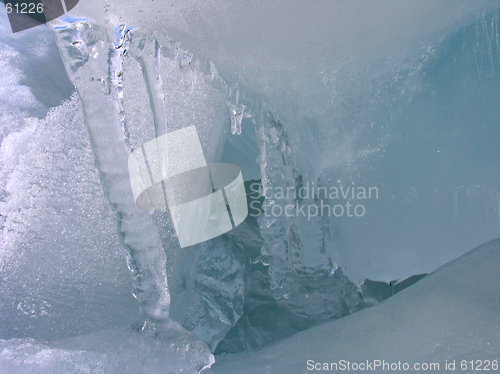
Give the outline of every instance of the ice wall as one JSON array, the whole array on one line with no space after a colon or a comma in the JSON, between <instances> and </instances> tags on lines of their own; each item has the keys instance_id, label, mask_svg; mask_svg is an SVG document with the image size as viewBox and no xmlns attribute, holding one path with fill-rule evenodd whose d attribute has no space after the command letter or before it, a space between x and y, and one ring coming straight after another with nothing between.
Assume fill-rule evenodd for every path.
<instances>
[{"instance_id":1,"label":"ice wall","mask_svg":"<svg viewBox=\"0 0 500 374\"><path fill-rule=\"evenodd\" d=\"M2 79L0 83L0 135L3 139L10 131L23 128L23 117L31 117L44 118L49 108L60 104L63 99L68 99L73 91L73 87L68 80L60 77L64 71L51 30L46 26L39 27L36 31L30 31L20 34L12 34L8 21L7 14L3 8L0 12L0 63L2 67Z\"/></svg>"},{"instance_id":2,"label":"ice wall","mask_svg":"<svg viewBox=\"0 0 500 374\"><path fill-rule=\"evenodd\" d=\"M118 25L110 35L104 27L87 19L66 18L53 25L68 75L76 87L84 109L84 116L96 162L105 193L117 215L122 242L128 253L128 265L133 275L134 295L138 300L145 318L170 325L169 312L171 293L168 287L168 277L175 285L174 317L214 349L217 344L240 317L244 290L243 273L244 265L232 249L231 244L223 245L220 239L194 246L187 255L180 249L168 212L148 212L137 207L131 193L127 160L132 150L157 137L187 126L196 126L206 159L210 163L220 158L226 127L232 117L226 100L233 95L238 102L239 92L231 88L219 77L211 64L200 65L200 61L194 60L188 51L166 37L158 38L139 29ZM233 111L233 131L237 132L238 122ZM228 277L234 281L226 285ZM191 259L187 264L182 258Z\"/></svg>"},{"instance_id":3,"label":"ice wall","mask_svg":"<svg viewBox=\"0 0 500 374\"><path fill-rule=\"evenodd\" d=\"M0 201L0 286L3 295L0 301L0 335L2 339L32 336L47 339L93 332L134 322L139 315L138 308L130 292L130 278L124 266L122 252L116 230L116 221L109 208L93 163L93 158L83 120L82 108L76 96L61 106L61 101L70 98L74 88L66 77L53 32L44 26L12 36L3 6L0 15L0 41L2 68L0 75L1 94Z\"/></svg>"},{"instance_id":4,"label":"ice wall","mask_svg":"<svg viewBox=\"0 0 500 374\"><path fill-rule=\"evenodd\" d=\"M387 281L430 271L480 243L498 236L500 220L497 129L494 107L498 99L498 10L496 1L413 1L281 3L188 2L154 5L125 1L101 3L85 0L67 17L52 23L69 76L80 96L100 180L119 226L118 239L128 252L135 294L147 318L168 321L171 294L181 300L171 311L213 348L241 316L244 290L245 260L260 263L268 270L273 297L301 312L307 300L293 299L308 295L303 286L316 280L315 274L334 275L339 267L352 280L375 279ZM272 206L315 207L331 203L325 198L281 198L277 188L312 186L378 188L378 198L364 201L367 214L362 217L270 217L262 215L258 218L259 254L236 254L244 240L214 242L180 253L167 214L152 214L136 209L131 196L125 161L132 149L162 133L196 124L207 160L239 160L246 179L260 177L265 204ZM11 141L23 145L30 136L29 130ZM196 314L190 304L206 307L204 314ZM226 274L232 275L231 287L223 281ZM330 295L321 292L320 300L331 300ZM221 299L214 296L218 291L227 291ZM238 302L227 309L227 300ZM175 285L175 292L168 288L168 281Z\"/></svg>"},{"instance_id":5,"label":"ice wall","mask_svg":"<svg viewBox=\"0 0 500 374\"><path fill-rule=\"evenodd\" d=\"M499 289L498 263L500 259L500 240L494 240L479 247L433 273L415 285L404 290L381 304L344 318L307 330L279 343L261 350L234 355L219 356L217 362L212 368L213 373L297 373L315 372L306 362L321 363L338 363L343 360L351 362L350 372L359 373L367 372L367 368L354 369L353 363L372 363L370 372L385 373L392 371L382 367L374 367L373 360L383 360L388 364L401 364L394 372L411 372L414 364L436 363L440 366L425 371L436 373L445 373L453 370L444 366L455 361L455 370L459 371L464 359L469 366L463 371L472 372L482 372L471 369L470 362L480 355L491 357L490 368L500 348L498 340L499 318L499 299L491 295L498 295ZM480 285L472 281L480 273L482 281ZM406 370L402 368L405 363L410 364Z\"/></svg>"},{"instance_id":6,"label":"ice wall","mask_svg":"<svg viewBox=\"0 0 500 374\"><path fill-rule=\"evenodd\" d=\"M496 18L490 14L496 6L496 1L432 2L404 2L386 1L368 4L356 1L312 4L249 3L235 4L228 2L186 2L157 7L141 4L110 3L102 6L88 1L75 8L74 15L88 17L114 35L114 26L137 27L160 42L166 36L180 42L190 55L189 61L200 61L200 68L210 75L209 63L225 83L219 87L228 98L234 133L250 119L256 129L257 155L247 140L230 139L234 153L248 166L258 156L263 184L275 187L298 187L313 183L326 187L377 187L380 198L364 202L367 214L362 219L341 217L260 219L265 242L262 253L274 278L273 286L281 287L288 272L298 269L309 271L327 269L330 263L342 266L347 275L357 281L367 278L388 281L431 271L437 266L460 255L471 246L496 236L498 232L498 208L495 170L489 165L485 174L465 177L449 166L453 160L468 158L468 150L459 143L471 136L459 135L456 142L448 137L453 132L464 134L460 129L483 128L483 134L497 131L479 112L496 93L486 76L496 63ZM473 170L486 159L496 157L494 149L488 148L490 153L479 161L468 163L467 170ZM483 101L473 101L471 87L486 93ZM457 116L457 112L446 108L463 107L468 102L467 116ZM289 204L275 195L266 197L268 204ZM319 206L322 201L307 198L302 204ZM460 91L450 88L458 84L468 88ZM476 144L482 144L479 136L471 138ZM240 157L242 149L250 158ZM452 76L448 69L456 69Z\"/></svg>"},{"instance_id":7,"label":"ice wall","mask_svg":"<svg viewBox=\"0 0 500 374\"><path fill-rule=\"evenodd\" d=\"M82 117L82 109L76 96L70 101L50 112L45 120L31 119L23 130L11 133L2 141L1 151L4 200L1 205L1 213L5 220L2 224L2 245L0 255L1 288L3 296L0 302L0 334L3 339L33 336L45 339L88 333L135 322L139 315L137 306L130 293L130 278L124 266L122 251L116 229L116 220L109 208L93 163L93 159Z\"/></svg>"}]
</instances>

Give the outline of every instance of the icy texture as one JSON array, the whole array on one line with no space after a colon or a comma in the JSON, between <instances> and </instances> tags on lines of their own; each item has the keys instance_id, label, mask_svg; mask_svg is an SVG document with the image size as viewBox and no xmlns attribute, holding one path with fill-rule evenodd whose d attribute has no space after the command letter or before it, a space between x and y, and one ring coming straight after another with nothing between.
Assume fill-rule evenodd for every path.
<instances>
[{"instance_id":1,"label":"icy texture","mask_svg":"<svg viewBox=\"0 0 500 374\"><path fill-rule=\"evenodd\" d=\"M142 318L130 291L131 286L123 257L124 238L118 235L117 225L132 227L140 234L149 235L140 225L131 225L126 216L116 214L116 210L110 208L108 199L120 203L120 183L104 184L104 196L102 183L120 177L121 160L113 164L114 158L101 155L120 151L120 139L125 146L126 130L114 136L120 128L111 126L113 120L123 115L118 98L121 94L120 74L112 81L97 77L98 95L92 95L93 84L78 86L80 91L89 90L92 97L104 96L104 100L95 100L82 109L80 101L76 96L49 114L47 120L20 120L31 113L13 111L21 129L17 132L13 122L9 134L2 143L2 168L0 177L3 191L1 208L3 235L0 261L3 297L0 306L2 322L0 332L2 338L30 336L48 340L62 337L85 334L134 323ZM131 269L139 262L143 278L135 280L135 293L143 302L141 306L147 317L161 317L163 322L144 322L139 329L153 330L149 345L153 348L163 339L169 342L164 348L158 348L158 356L172 348L186 352L185 356L177 354L179 360L170 372L196 372L213 361L211 354L197 338L164 317L166 313L160 308L168 304L166 290L165 261L156 259L154 251L146 251L128 261ZM52 358L54 366L48 369L41 366L40 370L52 372L64 360L56 355ZM81 33L91 46L100 45L94 34ZM77 64L85 60L85 52L66 60ZM123 174L125 179L121 187L130 188L127 174ZM104 75L107 79L108 61L104 55ZM96 116L103 115L102 127L98 128ZM58 90L44 98L57 97L62 93ZM8 71L8 78L16 77L17 71ZM160 237L154 225L152 239ZM82 48L84 43L78 40L72 45ZM74 70L70 77L79 82ZM114 100L105 101L106 95L112 95ZM83 111L87 120L86 127L83 122ZM107 173L108 180L103 180L102 175ZM190 355L195 359L190 367ZM19 99L19 105L28 101ZM204 144L208 143L206 130ZM96 155L98 171L94 165ZM96 143L105 144L99 148ZM91 135L91 143L86 129ZM33 372L33 367L25 370ZM148 245L145 239L141 244Z\"/></svg>"},{"instance_id":2,"label":"icy texture","mask_svg":"<svg viewBox=\"0 0 500 374\"><path fill-rule=\"evenodd\" d=\"M81 105L75 94L71 101L51 111L45 120L31 119L24 130L10 133L3 141L0 149L2 168L0 175L5 201L0 204L1 214L5 219L2 225L2 240L0 250L0 287L2 291L0 302L0 338L35 336L42 339L76 335L124 325L134 322L139 316L137 305L130 293L130 282L124 263L120 242L116 230L116 220L102 192L102 188L93 163L93 157L84 125Z\"/></svg>"},{"instance_id":3,"label":"icy texture","mask_svg":"<svg viewBox=\"0 0 500 374\"><path fill-rule=\"evenodd\" d=\"M328 270L306 271L297 271L286 276L287 294L283 297L270 287L274 279L266 267L259 261L254 260L262 257L260 253L263 245L263 240L257 219L250 214L243 223L225 235L247 256L246 277L246 286L243 313L235 326L230 329L227 334L217 347L215 354L238 352L245 350L259 348L320 323L336 319L362 309L365 305L357 286L330 263L325 266ZM254 180L247 182L249 201L262 203L265 199L253 190L258 182ZM248 207L251 211L257 205L253 204Z\"/></svg>"},{"instance_id":4,"label":"icy texture","mask_svg":"<svg viewBox=\"0 0 500 374\"><path fill-rule=\"evenodd\" d=\"M492 82L497 79L498 64L495 1L445 1L381 1L374 3L348 1L327 5L319 2L313 4L275 2L235 4L231 2L184 2L163 6L118 2L102 5L89 0L75 8L74 15L89 17L113 36L117 27L138 27L148 40L150 61L144 65L153 108L161 107L157 87L169 81L165 76L152 73L162 63L155 45L167 46L166 35L181 43L190 53L183 53L179 61L189 75L198 66L214 87L218 86L228 104L234 138L250 119L255 122L262 186L300 186L314 183L328 188L358 186L379 188L379 199L365 201L366 215L361 219L343 217L311 220L279 218L274 222L262 217L263 238L262 259L269 267L277 297L287 294L285 276L297 270L324 271L332 264L342 267L344 273L356 282L366 278L388 281L431 271L438 265L457 257L472 246L496 236L499 228L498 171L491 160L498 158L498 148L490 144L498 132L486 109L496 101L497 95ZM230 139L236 157L242 158L242 152L251 157L243 162L245 166L255 161L255 149L241 141ZM210 148L220 152L221 132L214 132ZM267 203L286 204L270 194ZM177 101L171 110L181 112L182 105ZM322 202L314 200L301 202L312 206ZM459 115L455 108L462 108L467 115ZM156 124L164 118L154 114ZM472 172L461 173L462 165ZM474 160L470 153L482 156ZM209 108L199 105L200 112Z\"/></svg>"},{"instance_id":5,"label":"icy texture","mask_svg":"<svg viewBox=\"0 0 500 374\"><path fill-rule=\"evenodd\" d=\"M102 27L89 21L71 20L54 27L69 76L76 86L85 110L85 121L90 133L92 146L106 194L117 211L123 241L129 253L129 266L134 276L134 294L147 318L167 320L169 316L170 293L167 286L167 276L176 286L173 317L215 349L216 345L241 316L244 290L244 262L233 254L231 243L220 239L193 247L190 252L179 249L168 213L149 213L136 207L130 189L127 160L131 150L160 135L188 126L196 125L207 161L216 161L220 158L222 141L229 115L225 102L230 93L225 93L225 85L220 91L209 85L215 78L207 73L215 73L208 64L207 71L200 70L200 62L194 60L180 45L165 38L158 39L137 29L127 29L124 24L117 27L113 39L109 39Z\"/></svg>"},{"instance_id":6,"label":"icy texture","mask_svg":"<svg viewBox=\"0 0 500 374\"><path fill-rule=\"evenodd\" d=\"M216 373L250 373L297 374L307 372L306 360L318 362L337 362L344 359L353 362L364 362L375 359L390 362L426 363L437 362L441 364L439 372L444 372L444 362L456 360L458 367L461 360L476 360L479 356L495 358L500 350L500 344L498 340L500 317L498 313L500 302L497 296L500 291L500 274L497 269L500 258L500 240L494 240L475 249L458 259L444 266L415 285L399 293L381 304L344 318L312 328L265 349L241 354L218 356L212 371ZM479 273L481 277L481 283L474 282Z\"/></svg>"},{"instance_id":7,"label":"icy texture","mask_svg":"<svg viewBox=\"0 0 500 374\"><path fill-rule=\"evenodd\" d=\"M342 315L344 306L353 311L357 301L352 282L367 278L388 281L428 272L484 241L499 236L500 206L496 112L499 63L498 9L495 1L401 1L313 3L270 1L251 3L185 1L168 5L121 1L106 3L90 0L76 6L72 16L52 23L69 77L76 86L82 102L93 153L106 198L111 202L114 215L107 218L119 226L118 239L127 250L134 291L148 322L164 327L158 335L168 335L170 297L173 316L213 347L235 323L237 350L260 346L271 341L260 325L255 337L245 323L260 313L257 307L246 315L242 289L248 275L247 307L262 297L273 307L273 320L280 319L281 308L291 315L275 333L281 337L301 329L293 326L293 312L316 324ZM168 214L150 214L134 207L125 163L131 150L159 135L192 124L197 126L207 161L237 158L243 168L259 173L266 206L317 206L326 202L318 198L281 199L276 189L312 185L328 187L378 186L380 198L364 202L367 213L362 219L317 217L260 217L251 234L240 233L244 238L231 237L184 252L178 250ZM22 198L35 195L22 177L10 190L11 202L7 208L5 265L16 267L14 253L26 236L18 216L33 224ZM6 137L4 165L17 165L28 148L36 126ZM44 308L29 302L20 306L19 313L44 314ZM30 109L34 96L21 86L17 97ZM246 268L234 245L243 250L252 245ZM19 70L11 69L9 82L19 86ZM59 205L50 195L43 198L53 210ZM43 159L43 153L34 147L30 159ZM8 279L22 272L22 267L6 272ZM39 328L26 326L22 332L30 335ZM3 181L16 180L14 175L2 174ZM316 292L313 303L308 303L310 289ZM45 187L40 176L32 185ZM167 283L178 287L170 296ZM247 125L256 133L242 140L248 132ZM97 218L95 226L109 227ZM26 109L13 117L29 115ZM320 305L326 306L324 310L311 310ZM17 53L5 47L14 59ZM255 267L248 271L250 259ZM211 355L203 353L206 363Z\"/></svg>"},{"instance_id":8,"label":"icy texture","mask_svg":"<svg viewBox=\"0 0 500 374\"><path fill-rule=\"evenodd\" d=\"M77 50L90 42L78 39L78 32L90 35L103 49L91 69L111 74L109 78L95 77L106 93L117 79L116 113L124 111L120 96L122 62L121 51L135 58L142 68L156 136L183 122L166 118L187 111L175 89L163 86L177 80L166 79L163 60L178 63L188 83L188 93L200 82L198 71L204 75L203 80L219 90L228 105L232 134L239 134L245 117L251 118L255 125L262 188L266 206L316 207L331 203L312 196L302 199L278 198L276 189L314 185L324 187L376 187L380 192L375 200L363 201L367 214L362 218L260 216L259 224L263 241L260 258L253 258L268 267L275 298L290 297L294 274L301 273L331 272L340 266L346 275L358 282L366 278L388 281L426 272L460 254L472 245L497 236L499 221L498 172L493 163L485 165L483 160L496 159L498 147L481 147L488 154L469 164L468 171L480 162L485 170L461 176L450 161L470 157L464 142L471 138L464 136L450 142L450 133L465 133L479 120L488 139L498 130L480 112L480 107L497 96L488 74L496 79L497 52L496 15L478 14L477 10L488 9L490 2L464 2L460 8L448 2L405 3L406 7L398 8L391 2L384 2L389 7L341 3L328 9L293 7L303 17L293 32L302 32L320 11L324 24L320 22L323 35L347 35L342 38L329 38L316 48L314 56L297 53L298 40L324 40L315 32L307 31L298 38L264 29L281 43L244 38L252 32L252 17L279 28L273 17L280 8L274 4L263 14L247 4L243 29L236 38L226 39L225 28L238 23L238 16L219 23L219 19L232 10L229 4L223 10L212 4L196 7L189 3L164 11L182 14L176 17L167 16L161 27L151 18L151 25L143 22L150 9L135 17L124 8L106 7L107 16L85 4L75 11L95 19L71 23L61 34L77 29L70 48ZM224 130L213 130L206 146L218 158ZM164 289L162 267L139 272L143 276L153 273L153 289ZM454 87L455 78L446 78L443 67L461 72L465 88ZM470 117L443 112L442 108L462 106L468 101ZM199 55L200 60L166 37L167 33L175 36ZM482 102L468 99L479 96L469 88L479 82L480 90L490 92ZM208 23L192 23L198 12L215 13ZM215 103L200 100L194 113L203 113ZM260 51L252 60L246 49L258 42ZM164 218L163 242L169 243L168 217ZM83 58L95 55L98 49L81 51ZM114 37L116 52L104 47ZM466 27L460 26L470 19L479 20ZM125 119L124 135L126 140L130 135ZM82 92L83 101L96 95ZM151 258L138 263L162 263ZM373 33L360 32L359 23ZM148 292L143 299L155 305ZM297 16L287 12L287 23ZM123 17L118 26L114 17L119 14ZM420 14L426 22L413 22ZM478 145L484 140L475 132ZM113 127L119 128L120 117ZM159 301L168 297L156 295ZM133 229L128 237L136 237ZM98 154L104 145L97 145ZM205 122L203 128L213 128ZM423 238L421 232L431 233Z\"/></svg>"},{"instance_id":9,"label":"icy texture","mask_svg":"<svg viewBox=\"0 0 500 374\"><path fill-rule=\"evenodd\" d=\"M97 168L100 174L105 193L118 214L120 230L123 236L122 240L129 251L128 264L129 268L134 274L134 294L147 316L158 318L167 318L169 298L165 269L165 255L161 246L160 239L152 217L149 213L137 207L131 194L128 170L126 162L130 153L130 148L126 142L120 103L120 87L119 82L121 78L119 52L110 49L105 30L92 23L77 23L58 30L57 37L68 75L76 87L84 108L85 120L89 134Z\"/></svg>"},{"instance_id":10,"label":"icy texture","mask_svg":"<svg viewBox=\"0 0 500 374\"><path fill-rule=\"evenodd\" d=\"M24 128L24 117L32 117L44 118L49 108L60 104L63 99L67 99L73 91L73 87L64 75L64 70L57 48L53 34L46 25L18 34L12 34L5 9L2 4L0 11L0 65L1 69L0 78L0 139L7 135L10 131Z\"/></svg>"},{"instance_id":11,"label":"icy texture","mask_svg":"<svg viewBox=\"0 0 500 374\"><path fill-rule=\"evenodd\" d=\"M223 235L201 244L184 249L177 257L171 278L171 285L170 289L172 300L170 312L172 318L182 323L184 327L206 342L213 351L231 327L236 324L243 312L243 303L245 295L245 284L244 280L247 259L243 252Z\"/></svg>"},{"instance_id":12,"label":"icy texture","mask_svg":"<svg viewBox=\"0 0 500 374\"><path fill-rule=\"evenodd\" d=\"M257 119L256 132L259 142L260 155L259 160L262 176L261 185L264 198L264 205L270 208L271 214L261 214L258 219L262 237L264 241L261 251L263 264L269 265L269 273L271 277L271 289L282 288L286 272L292 271L294 267L294 255L298 256L296 249L298 242L294 236L293 227L293 218L282 214L278 215L272 214L274 207L279 204L282 212L287 205L295 206L296 202L293 197L275 199L274 192L279 193L279 186L286 191L288 187L295 187L294 165L287 142L286 132L280 121L268 114ZM282 291L276 296L282 296Z\"/></svg>"},{"instance_id":13,"label":"icy texture","mask_svg":"<svg viewBox=\"0 0 500 374\"><path fill-rule=\"evenodd\" d=\"M1 373L38 374L46 373L57 374L77 373L82 374L122 374L126 373L177 374L191 374L198 373L211 365L215 361L204 344L187 335L181 327L168 326L168 330L145 325L136 330L106 330L96 333L47 343L31 339L0 340L0 369Z\"/></svg>"},{"instance_id":14,"label":"icy texture","mask_svg":"<svg viewBox=\"0 0 500 374\"><path fill-rule=\"evenodd\" d=\"M260 348L316 325L346 316L363 308L364 304L356 286L345 277L340 270L333 273L301 273L297 275L289 275L287 281L291 284L286 297L275 300L275 294L270 286L271 280L265 267L259 264L253 267L249 275L250 283L245 299L244 312L236 325L231 329L217 348L215 354L238 352Z\"/></svg>"}]
</instances>

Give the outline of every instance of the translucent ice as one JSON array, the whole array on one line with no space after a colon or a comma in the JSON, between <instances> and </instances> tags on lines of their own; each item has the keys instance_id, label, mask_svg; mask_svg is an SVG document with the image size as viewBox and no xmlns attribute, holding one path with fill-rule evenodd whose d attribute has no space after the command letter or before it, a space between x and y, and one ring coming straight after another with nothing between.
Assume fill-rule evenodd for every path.
<instances>
[{"instance_id":1,"label":"translucent ice","mask_svg":"<svg viewBox=\"0 0 500 374\"><path fill-rule=\"evenodd\" d=\"M1 214L4 218L0 256L0 284L3 296L0 300L0 336L4 338L29 336L47 339L93 332L134 322L139 317L138 308L130 292L130 278L126 270L119 238L116 228L116 218L107 203L96 171L87 133L84 126L81 104L75 94L71 101L51 111L45 120L31 119L24 130L10 133L4 140L0 149L3 163L1 178L5 201L1 203Z\"/></svg>"},{"instance_id":2,"label":"translucent ice","mask_svg":"<svg viewBox=\"0 0 500 374\"><path fill-rule=\"evenodd\" d=\"M212 368L213 373L251 373L296 374L308 372L307 362L331 363L343 360L353 363L364 363L375 360L383 360L387 363L440 363L439 369L430 372L447 372L444 365L455 360L457 369L462 360L475 360L480 356L496 358L500 348L498 339L500 318L498 312L500 305L497 295L500 291L500 276L497 268L500 258L500 240L494 240L474 249L458 259L444 266L415 285L404 290L381 304L344 318L312 328L267 348L257 351L231 355L218 356L216 364ZM373 372L389 372L380 366ZM480 273L481 282L474 282ZM410 370L398 370L405 373Z\"/></svg>"},{"instance_id":3,"label":"translucent ice","mask_svg":"<svg viewBox=\"0 0 500 374\"><path fill-rule=\"evenodd\" d=\"M179 326L171 325L166 328L145 324L134 329L127 329L104 330L97 333L49 342L41 342L31 338L23 339L0 340L0 369L3 373L36 374L48 373L55 374L71 373L86 374L94 373L105 374L143 373L160 374L198 373L213 364L214 358L207 349L205 345L188 334Z\"/></svg>"},{"instance_id":4,"label":"translucent ice","mask_svg":"<svg viewBox=\"0 0 500 374\"><path fill-rule=\"evenodd\" d=\"M67 99L73 91L73 87L63 74L64 70L52 32L47 26L42 26L34 30L29 30L23 33L12 35L6 13L2 7L0 11L0 65L2 70L0 84L0 139L13 130L18 130L24 127L24 117L32 117L44 118L49 108L60 104L63 99Z\"/></svg>"},{"instance_id":5,"label":"translucent ice","mask_svg":"<svg viewBox=\"0 0 500 374\"><path fill-rule=\"evenodd\" d=\"M277 296L286 294L286 290L280 291L287 273L306 268L312 271L332 261L356 282L367 278L388 281L431 271L438 265L457 257L472 246L496 236L498 231L498 173L490 161L497 157L497 149L489 141L498 130L482 108L494 102L497 95L493 82L497 79L498 63L496 1L434 2L339 2L326 6L321 1L313 4L273 2L236 4L223 2L185 2L162 6L110 3L103 7L89 0L74 9L74 16L86 17L105 31L110 39L116 38L116 31L136 27L148 41L141 57L153 109L165 106L166 113L186 113L186 107L175 89L163 89L163 96L155 94L156 86L170 83L164 74L153 73L164 61L156 48L164 49L166 56L175 55L189 87L197 87L205 81L222 92L234 133L245 132L244 125L254 121L256 150L246 145L244 140L228 140L233 148L226 157L238 157L245 166L258 160L263 188L274 187L266 202L282 209L289 203L276 197L276 187L297 187L313 184L327 188L377 187L380 198L363 202L366 213L362 218L334 217L261 219L264 240L262 254L269 266ZM209 148L218 154L225 135L214 131ZM213 102L199 101L197 114L213 109ZM321 200L306 200L294 206L321 207ZM460 173L460 165L467 165L468 173ZM445 109L458 107L465 115ZM480 159L468 155L487 153ZM195 79L197 70L205 79ZM156 123L164 121L155 113Z\"/></svg>"},{"instance_id":6,"label":"translucent ice","mask_svg":"<svg viewBox=\"0 0 500 374\"><path fill-rule=\"evenodd\" d=\"M18 67L14 62L21 56L19 45L2 37L2 73L13 90L10 96L2 85L1 120L13 126L3 126L2 159L2 288L8 292L0 305L3 338L48 338L90 334L105 328L121 328L135 320L147 321L132 330L145 330L150 343L129 346L146 350L169 339L178 350L188 350L192 341L201 355L200 365L185 364L186 370L198 370L211 362L211 354L191 335L171 322L172 316L214 349L226 352L258 347L274 341L262 320L268 311L273 331L279 338L359 309L356 283L366 278L389 281L431 271L477 245L498 236L500 221L499 127L497 121L499 50L497 1L391 1L289 2L275 1L253 2L187 1L174 3L83 0L69 15L51 23L69 77L80 95L51 112L47 119L21 120L28 115L43 118L49 107L57 104L67 90L53 85L51 65L39 69L48 77L43 84L22 79L34 65ZM160 135L191 125L198 129L206 161L237 160L246 179L259 179L259 202L269 209L241 230L183 252L177 244L168 213L151 213L137 209L131 195L126 162L131 150ZM445 317L436 325L424 309L414 315L428 294L432 307L473 328L457 300L450 299L456 309L439 308L446 296L438 291L441 283L454 291L466 282L452 265L423 281L430 289L401 294L393 301L297 337L254 356L233 356L218 370L235 373L243 361L247 370L293 370L305 356L288 357L283 351L297 352L300 336L323 344L317 350L331 343L326 332L338 335L339 352L354 353L348 339L365 337L367 349L383 338L383 347L389 359L403 352L404 335L369 335L374 323L397 324L408 335L415 333L410 320L435 329L432 339L445 343L453 356L489 345L498 350L482 325L476 326L481 338L464 348L447 335ZM37 358L48 356L47 371L70 356L70 365L92 362L107 370L111 358L88 353L91 340L107 340L101 335L91 335L87 343L4 340L2 362L8 370L21 370L22 363L44 364ZM310 212L334 208L339 200L348 205L362 199L362 216L319 216ZM330 195L284 196L282 191L313 187L342 192ZM366 199L350 193L356 188L376 188L376 197ZM126 341L132 336L117 329L109 333L109 342ZM126 250L132 283L119 263L122 249ZM487 313L485 321L497 323L484 296L477 294ZM433 341L422 347L412 346L411 352L424 358ZM51 81L54 95L40 95ZM257 368L244 360L258 359L264 364ZM133 356L134 348L121 346L117 349ZM127 293L131 287L143 314ZM473 298L465 286L462 296ZM33 41L28 51L39 51ZM124 363L135 370L133 359Z\"/></svg>"}]
</instances>

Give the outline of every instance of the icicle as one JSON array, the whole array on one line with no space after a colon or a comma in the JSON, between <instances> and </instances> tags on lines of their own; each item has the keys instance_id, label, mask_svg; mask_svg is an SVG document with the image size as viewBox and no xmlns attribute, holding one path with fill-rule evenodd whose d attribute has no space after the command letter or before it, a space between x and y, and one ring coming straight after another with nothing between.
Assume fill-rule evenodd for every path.
<instances>
[{"instance_id":1,"label":"icicle","mask_svg":"<svg viewBox=\"0 0 500 374\"><path fill-rule=\"evenodd\" d=\"M239 103L239 92L240 91L236 90L235 104L232 104L229 100L227 103L230 111L231 119L231 130L232 134L241 134L241 125L244 115L246 105Z\"/></svg>"},{"instance_id":2,"label":"icicle","mask_svg":"<svg viewBox=\"0 0 500 374\"><path fill-rule=\"evenodd\" d=\"M160 73L161 67L161 48L157 40L138 30L128 33L128 39L126 45L129 54L139 62L143 70L144 77L146 82L152 110L154 116L156 135L157 137L167 133L167 123L162 78Z\"/></svg>"},{"instance_id":3,"label":"icicle","mask_svg":"<svg viewBox=\"0 0 500 374\"><path fill-rule=\"evenodd\" d=\"M168 309L170 302L165 267L166 259L153 218L148 212L140 209L135 205L130 186L127 161L130 151L123 125L123 109L120 105L121 60L123 53L109 42L105 32L98 25L87 22L73 22L62 28L56 29L56 37L69 78L76 87L84 108L85 122L89 132L96 165L99 172L105 193L116 212L123 243L128 252L128 265L133 273L134 296L138 299L141 308L148 317L163 319L168 318ZM104 94L100 82L107 81L110 88L109 95ZM84 40L85 42L74 44L74 40ZM96 74L98 79L92 79Z\"/></svg>"}]
</instances>

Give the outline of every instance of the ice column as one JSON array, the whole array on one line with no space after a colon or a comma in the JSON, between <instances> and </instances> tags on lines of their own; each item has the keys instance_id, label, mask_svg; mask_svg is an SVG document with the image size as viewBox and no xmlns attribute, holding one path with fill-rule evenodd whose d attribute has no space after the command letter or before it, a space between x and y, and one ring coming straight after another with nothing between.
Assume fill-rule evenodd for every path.
<instances>
[{"instance_id":1,"label":"ice column","mask_svg":"<svg viewBox=\"0 0 500 374\"><path fill-rule=\"evenodd\" d=\"M129 253L128 264L134 278L134 294L146 315L150 317L163 319L168 317L168 308L170 303L165 266L166 259L153 218L150 213L137 207L134 201L130 185L127 161L131 151L127 143L120 100L119 80L122 75L120 68L122 56L109 40L105 31L99 25L86 21L77 21L54 27L58 43L69 78L76 87L83 104L86 125L89 132L96 165L106 194L116 211L123 242Z\"/></svg>"}]
</instances>

